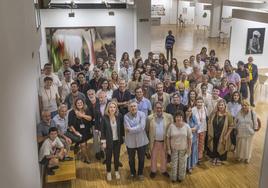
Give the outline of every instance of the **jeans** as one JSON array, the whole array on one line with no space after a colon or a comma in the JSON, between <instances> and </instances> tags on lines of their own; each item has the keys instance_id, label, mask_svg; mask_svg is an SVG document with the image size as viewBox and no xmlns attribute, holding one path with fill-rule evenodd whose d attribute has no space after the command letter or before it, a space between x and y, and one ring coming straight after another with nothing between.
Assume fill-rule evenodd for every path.
<instances>
[{"instance_id":1,"label":"jeans","mask_svg":"<svg viewBox=\"0 0 268 188\"><path fill-rule=\"evenodd\" d=\"M250 104L253 105L254 105L254 91L255 81L252 80L248 83L250 95Z\"/></svg>"},{"instance_id":2,"label":"jeans","mask_svg":"<svg viewBox=\"0 0 268 188\"><path fill-rule=\"evenodd\" d=\"M146 146L142 146L137 148L128 148L127 146L127 149L129 160L130 171L132 175L136 175L135 162L135 155L137 150L138 158L138 175L143 175L144 163L146 148L147 145L144 145Z\"/></svg>"},{"instance_id":3,"label":"jeans","mask_svg":"<svg viewBox=\"0 0 268 188\"><path fill-rule=\"evenodd\" d=\"M167 60L169 60L169 52L170 54L171 60L173 57L173 48L167 48L166 51Z\"/></svg>"},{"instance_id":4,"label":"jeans","mask_svg":"<svg viewBox=\"0 0 268 188\"><path fill-rule=\"evenodd\" d=\"M117 141L113 141L112 147L107 147L106 150L106 168L107 172L111 172L111 163L112 155L114 155L114 165L115 171L118 171L119 166L119 162L120 150L121 146L120 141L116 140Z\"/></svg>"}]
</instances>

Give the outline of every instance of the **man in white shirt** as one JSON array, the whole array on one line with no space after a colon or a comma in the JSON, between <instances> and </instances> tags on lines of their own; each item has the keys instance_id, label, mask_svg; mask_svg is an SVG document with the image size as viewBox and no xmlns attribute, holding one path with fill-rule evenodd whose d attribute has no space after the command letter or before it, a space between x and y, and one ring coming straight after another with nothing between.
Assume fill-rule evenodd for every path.
<instances>
[{"instance_id":1,"label":"man in white shirt","mask_svg":"<svg viewBox=\"0 0 268 188\"><path fill-rule=\"evenodd\" d=\"M73 70L73 69L70 68L70 63L69 59L64 59L62 64L63 64L59 71L58 72L58 78L62 81L64 78L64 72L67 70L69 70L71 75L72 80L73 79L75 78L75 74Z\"/></svg>"},{"instance_id":2,"label":"man in white shirt","mask_svg":"<svg viewBox=\"0 0 268 188\"><path fill-rule=\"evenodd\" d=\"M39 162L47 167L48 171L47 172L48 175L54 175L53 169L57 169L58 168L59 160L61 160L64 158L65 154L64 146L58 137L58 129L55 127L51 127L49 130L49 137L45 140L40 149L39 154Z\"/></svg>"},{"instance_id":3,"label":"man in white shirt","mask_svg":"<svg viewBox=\"0 0 268 188\"><path fill-rule=\"evenodd\" d=\"M119 72L119 76L120 78L125 80L127 83L130 79L131 81L132 74L133 72L133 68L129 66L129 61L124 61L124 65L123 68L121 68Z\"/></svg>"},{"instance_id":4,"label":"man in white shirt","mask_svg":"<svg viewBox=\"0 0 268 188\"><path fill-rule=\"evenodd\" d=\"M71 72L69 70L65 70L63 74L64 74L64 79L60 82L62 83L62 87L61 100L64 101L67 95L71 93L71 83L74 82L74 81L71 76Z\"/></svg>"},{"instance_id":5,"label":"man in white shirt","mask_svg":"<svg viewBox=\"0 0 268 188\"><path fill-rule=\"evenodd\" d=\"M42 87L44 86L44 78L47 77L51 77L53 80L53 82L52 86L56 88L54 89L57 89L59 94L61 95L62 84L57 75L56 74L52 72L52 64L48 63L47 62L44 66L43 74L41 76L39 80L39 86Z\"/></svg>"}]
</instances>

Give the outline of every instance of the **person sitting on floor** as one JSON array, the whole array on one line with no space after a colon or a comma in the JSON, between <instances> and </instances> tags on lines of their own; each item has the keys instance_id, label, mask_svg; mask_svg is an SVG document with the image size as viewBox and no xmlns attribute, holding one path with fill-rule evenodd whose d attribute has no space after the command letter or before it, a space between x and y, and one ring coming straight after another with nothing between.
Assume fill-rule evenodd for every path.
<instances>
[{"instance_id":1,"label":"person sitting on floor","mask_svg":"<svg viewBox=\"0 0 268 188\"><path fill-rule=\"evenodd\" d=\"M59 160L63 160L66 152L64 149L64 145L63 144L58 137L58 130L56 127L53 127L49 128L49 135L47 139L45 140L40 149L39 156L39 161L41 164L46 166L48 171L47 172L48 175L53 175L55 174L53 170L58 168Z\"/></svg>"}]
</instances>

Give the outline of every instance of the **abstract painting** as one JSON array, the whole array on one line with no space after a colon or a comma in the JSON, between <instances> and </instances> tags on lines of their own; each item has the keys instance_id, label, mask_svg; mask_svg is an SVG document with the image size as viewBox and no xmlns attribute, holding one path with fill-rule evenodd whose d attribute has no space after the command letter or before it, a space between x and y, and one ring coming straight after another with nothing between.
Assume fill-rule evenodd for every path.
<instances>
[{"instance_id":1,"label":"abstract painting","mask_svg":"<svg viewBox=\"0 0 268 188\"><path fill-rule=\"evenodd\" d=\"M95 64L97 59L101 58L105 61L107 60L109 55L112 54L115 58L116 53L115 27L111 26L105 26L101 27L92 27L70 28L46 28L46 35L48 54L50 62L53 63L54 71L56 71L60 68L62 64L62 60L68 58L73 65L75 57L79 58L82 64L85 62L89 62L91 64Z\"/></svg>"}]
</instances>

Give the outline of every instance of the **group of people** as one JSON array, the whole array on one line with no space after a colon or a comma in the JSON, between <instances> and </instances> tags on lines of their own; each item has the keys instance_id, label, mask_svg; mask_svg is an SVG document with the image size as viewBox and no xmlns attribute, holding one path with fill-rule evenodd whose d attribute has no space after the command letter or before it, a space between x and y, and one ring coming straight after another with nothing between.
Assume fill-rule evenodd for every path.
<instances>
[{"instance_id":1,"label":"group of people","mask_svg":"<svg viewBox=\"0 0 268 188\"><path fill-rule=\"evenodd\" d=\"M134 53L132 60L126 51L117 64L113 55L109 55L109 59L106 63L99 57L95 66L85 61L82 65L78 57L74 63L71 67L69 59L64 59L62 67L57 74L52 71L52 64L45 64L40 81L39 97L42 120L37 126L38 141L40 145L40 163L47 165L49 174L53 174L53 169L57 168L59 160L73 160L66 156L73 142L78 148L81 161L90 164L90 158L88 152L88 140L93 138L93 145L97 160L105 156L105 161L108 181L112 180L111 166L113 157L115 178L120 179L119 167L123 165L120 161L120 152L122 144L126 146L128 155L131 178L144 179L143 173L145 157L151 160L151 170L150 177L155 178L157 174L157 162L160 158L160 171L163 176L168 177L174 182L184 180L187 172L191 173L194 168L205 160L207 155L210 158L212 165L222 165L223 161L227 159L227 152L234 151L238 161L249 163L251 156L253 134L258 128L257 115L249 106L255 106L254 99L254 85L258 78L258 70L251 57L248 58L248 63L238 62L238 68L233 67L229 60L225 60L224 65L220 65L214 50L207 54L207 48L203 47L201 52L184 60L180 64L175 57L168 61L162 53L157 56L150 52L145 60L141 57L141 52L138 48ZM135 166L135 159L136 151L138 158L138 170ZM170 173L167 167L170 162ZM118 72L117 66L121 68ZM94 66L91 71L90 66Z\"/></svg>"}]
</instances>

